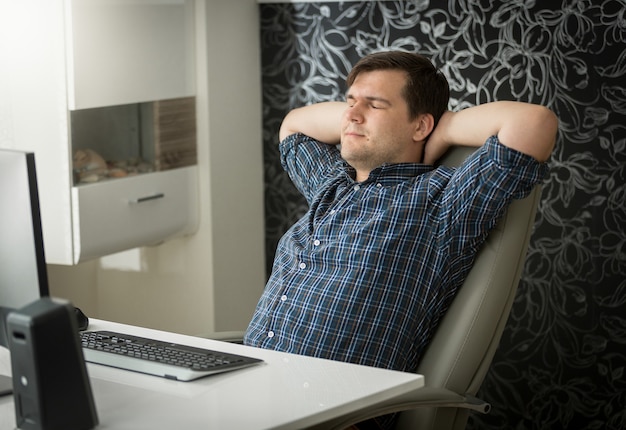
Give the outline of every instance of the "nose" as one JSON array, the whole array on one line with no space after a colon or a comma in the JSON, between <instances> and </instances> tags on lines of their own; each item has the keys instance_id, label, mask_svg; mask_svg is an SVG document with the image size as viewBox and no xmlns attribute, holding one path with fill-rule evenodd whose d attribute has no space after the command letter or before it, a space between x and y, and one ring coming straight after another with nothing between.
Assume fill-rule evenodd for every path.
<instances>
[{"instance_id":1,"label":"nose","mask_svg":"<svg viewBox=\"0 0 626 430\"><path fill-rule=\"evenodd\" d=\"M355 103L347 108L346 111L346 117L350 122L354 122L359 123L363 122L363 117L361 109L358 104L359 103Z\"/></svg>"}]
</instances>

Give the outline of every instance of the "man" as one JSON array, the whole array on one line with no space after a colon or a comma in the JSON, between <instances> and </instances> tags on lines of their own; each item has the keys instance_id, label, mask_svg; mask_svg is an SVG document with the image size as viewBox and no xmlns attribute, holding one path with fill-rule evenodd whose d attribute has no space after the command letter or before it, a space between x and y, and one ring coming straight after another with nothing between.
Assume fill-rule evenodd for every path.
<instances>
[{"instance_id":1,"label":"man","mask_svg":"<svg viewBox=\"0 0 626 430\"><path fill-rule=\"evenodd\" d=\"M284 119L280 131L282 164L299 190L306 197L310 210L282 238L278 246L273 271L243 340L249 345L404 371L414 371L440 319L472 265L475 254L512 199L525 197L547 172L545 164L553 148L557 127L556 116L545 107L517 102L494 102L454 113L447 110L449 92L446 80L425 57L401 52L385 52L368 55L357 64L349 75L346 102L320 103L293 110ZM459 168L433 167L434 162L452 145L483 146Z\"/></svg>"}]
</instances>

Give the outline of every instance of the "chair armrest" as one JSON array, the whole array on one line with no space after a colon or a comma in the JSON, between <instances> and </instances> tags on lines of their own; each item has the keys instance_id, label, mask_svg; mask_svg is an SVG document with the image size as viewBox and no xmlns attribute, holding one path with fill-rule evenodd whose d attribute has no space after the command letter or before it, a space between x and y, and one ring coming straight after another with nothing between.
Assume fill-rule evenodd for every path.
<instances>
[{"instance_id":1,"label":"chair armrest","mask_svg":"<svg viewBox=\"0 0 626 430\"><path fill-rule=\"evenodd\" d=\"M423 387L412 392L376 404L363 411L358 411L323 423L310 428L313 430L344 429L365 420L382 415L404 411L418 408L443 407L463 408L468 409L486 414L490 411L491 405L471 395L461 395L450 390L442 388L428 387Z\"/></svg>"},{"instance_id":2,"label":"chair armrest","mask_svg":"<svg viewBox=\"0 0 626 430\"><path fill-rule=\"evenodd\" d=\"M448 389L432 387L424 387L420 389L399 398L390 400L392 409L399 406L404 410L412 409L420 407L451 407L468 409L485 414L490 412L491 406L490 404L469 394L461 395ZM393 412L400 412L398 410Z\"/></svg>"}]
</instances>

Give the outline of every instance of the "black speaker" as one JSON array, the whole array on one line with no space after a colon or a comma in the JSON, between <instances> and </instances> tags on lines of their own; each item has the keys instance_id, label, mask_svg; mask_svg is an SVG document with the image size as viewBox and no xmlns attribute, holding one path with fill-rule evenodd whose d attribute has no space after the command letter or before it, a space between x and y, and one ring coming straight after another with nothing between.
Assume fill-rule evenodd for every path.
<instances>
[{"instance_id":1,"label":"black speaker","mask_svg":"<svg viewBox=\"0 0 626 430\"><path fill-rule=\"evenodd\" d=\"M92 429L98 424L98 420L90 384L83 355L73 308L68 302L49 298L42 298L18 310L9 313L7 320L7 336L11 356L16 422L18 428L24 430L83 430Z\"/></svg>"}]
</instances>

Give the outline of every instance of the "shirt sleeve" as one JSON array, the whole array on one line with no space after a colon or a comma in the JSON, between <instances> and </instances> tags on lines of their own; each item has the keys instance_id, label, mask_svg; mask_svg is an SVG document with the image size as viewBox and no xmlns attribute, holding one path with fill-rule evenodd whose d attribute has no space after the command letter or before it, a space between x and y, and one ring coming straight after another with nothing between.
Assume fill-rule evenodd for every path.
<instances>
[{"instance_id":1,"label":"shirt sleeve","mask_svg":"<svg viewBox=\"0 0 626 430\"><path fill-rule=\"evenodd\" d=\"M282 167L288 174L293 183L310 205L317 192L325 181L337 174L337 167L343 165L339 150L336 145L325 144L305 135L298 133L289 136L282 141L279 147Z\"/></svg>"},{"instance_id":2,"label":"shirt sleeve","mask_svg":"<svg viewBox=\"0 0 626 430\"><path fill-rule=\"evenodd\" d=\"M435 200L441 205L439 213L439 234L449 240L447 247L451 259L463 260L465 255L474 255L487 235L502 216L512 199L520 199L526 197L537 184L546 176L548 169L546 163L539 162L532 157L501 144L496 136L492 136L457 169L451 173L450 179Z\"/></svg>"}]
</instances>

